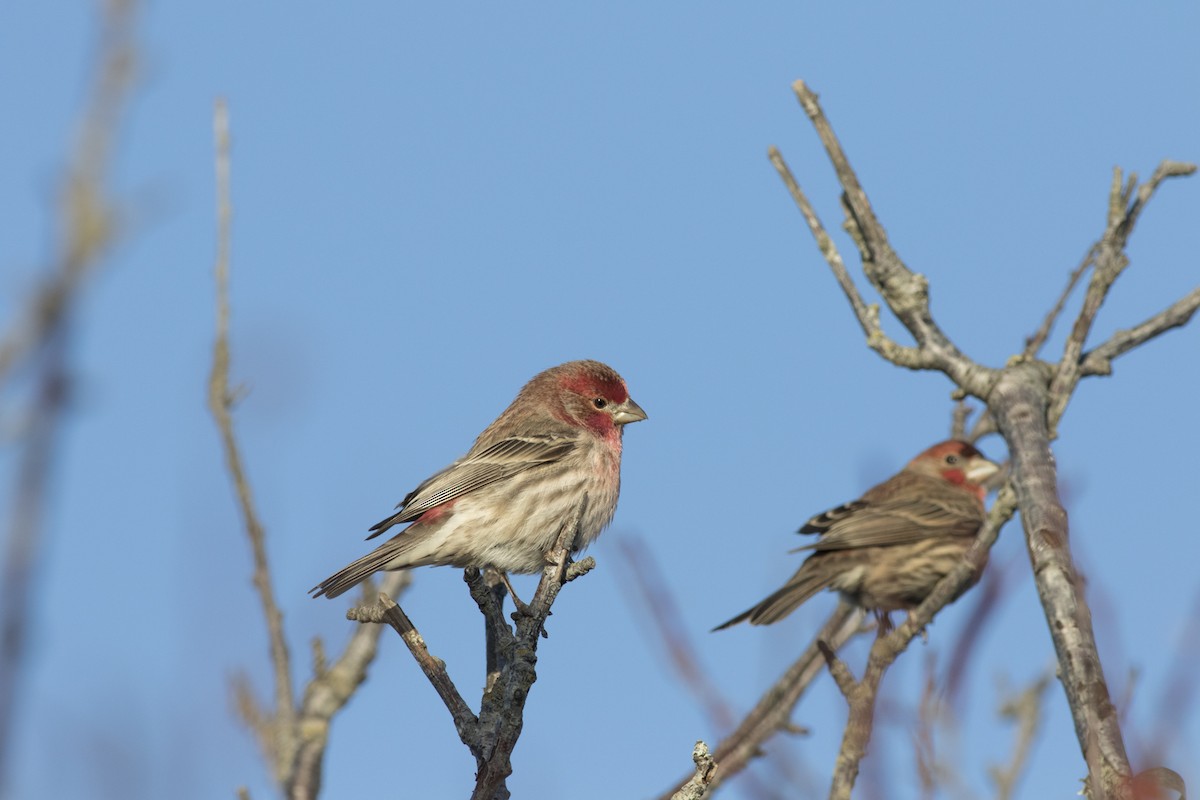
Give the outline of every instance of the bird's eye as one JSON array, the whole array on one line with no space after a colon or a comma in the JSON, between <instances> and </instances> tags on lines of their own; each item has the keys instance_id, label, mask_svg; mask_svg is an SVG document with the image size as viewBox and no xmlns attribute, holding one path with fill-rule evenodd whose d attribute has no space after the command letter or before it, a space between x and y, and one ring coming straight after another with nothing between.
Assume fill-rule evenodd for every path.
<instances>
[{"instance_id":1,"label":"bird's eye","mask_svg":"<svg viewBox=\"0 0 1200 800\"><path fill-rule=\"evenodd\" d=\"M952 465L959 463L959 456L952 454L945 456L945 463Z\"/></svg>"},{"instance_id":2,"label":"bird's eye","mask_svg":"<svg viewBox=\"0 0 1200 800\"><path fill-rule=\"evenodd\" d=\"M595 398L593 402L594 407L598 409L604 409L608 405L608 401L603 398Z\"/></svg>"}]
</instances>

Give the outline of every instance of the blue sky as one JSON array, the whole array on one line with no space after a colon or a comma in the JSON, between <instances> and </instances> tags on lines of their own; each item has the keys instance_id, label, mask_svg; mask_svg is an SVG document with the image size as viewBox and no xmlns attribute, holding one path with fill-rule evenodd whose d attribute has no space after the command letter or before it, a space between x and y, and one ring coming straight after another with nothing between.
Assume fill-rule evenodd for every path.
<instances>
[{"instance_id":1,"label":"blue sky","mask_svg":"<svg viewBox=\"0 0 1200 800\"><path fill-rule=\"evenodd\" d=\"M566 359L599 358L619 369L651 420L627 430L623 495L613 528L591 549L600 567L559 598L509 785L516 797L652 797L689 769L693 741L721 736L667 664L619 553L618 540L641 538L659 564L710 677L744 711L801 649L835 602L823 595L775 627L706 632L783 582L798 562L792 531L811 514L856 496L949 430L948 380L895 369L872 354L767 158L767 145L779 145L831 231L840 226L836 182L789 85L802 77L816 89L900 255L930 279L935 318L966 353L993 366L1018 351L1102 226L1113 165L1149 174L1160 159L1200 160L1196 4L927 5L729 4L245 4L151 4L140 22L141 82L119 149L115 185L131 211L132 229L89 287L75 328L77 392L48 517L12 785L12 797L229 798L238 784L273 796L253 741L232 716L227 680L243 669L267 692L266 634L250 583L249 555L204 399L213 328L212 99L227 96L234 126L233 376L251 389L237 416L300 678L312 635L335 651L350 633L342 601L312 602L306 589L365 550L361 536L421 479L462 453L530 375ZM1125 728L1134 762L1161 720L1162 698L1196 602L1197 329L1192 325L1121 359L1112 378L1087 380L1070 405L1055 450L1111 688L1132 695ZM53 249L52 204L95 46L93 3L41 2L0 10L1 131L0 314L10 319ZM436 697L396 637L388 637L370 681L336 722L325 772L327 795L466 796L474 768ZM1009 758L1013 730L996 719L1000 684L1024 685L1052 665L1052 650L1015 523L993 551L1009 587L975 654L957 725L937 745L976 795L991 795L986 766ZM1096 324L1096 341L1151 315L1199 282L1190 245L1200 205L1196 180L1168 183L1138 225L1124 274ZM974 605L971 594L946 611L885 679L893 708L862 780L888 775L882 797L917 797L909 728L927 658L943 670ZM481 623L456 570L423 569L403 605L473 703L483 676ZM844 704L825 675L794 715L812 734L768 747L814 797L823 794L844 721ZM1085 771L1057 683L1021 797L1073 796ZM1189 707L1167 760L1195 786L1200 724ZM980 444L995 459L1006 455L995 437ZM736 780L722 796L750 796Z\"/></svg>"}]
</instances>

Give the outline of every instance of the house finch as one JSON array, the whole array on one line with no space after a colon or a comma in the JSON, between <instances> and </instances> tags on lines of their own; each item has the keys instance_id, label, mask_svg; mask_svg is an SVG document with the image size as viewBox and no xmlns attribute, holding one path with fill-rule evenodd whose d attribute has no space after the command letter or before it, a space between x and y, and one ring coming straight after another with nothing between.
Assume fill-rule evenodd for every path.
<instances>
[{"instance_id":1,"label":"house finch","mask_svg":"<svg viewBox=\"0 0 1200 800\"><path fill-rule=\"evenodd\" d=\"M783 618L822 589L835 589L851 603L885 616L891 610L909 610L920 604L943 576L963 558L984 521L984 482L1000 469L969 443L952 440L933 445L909 462L902 471L866 492L862 498L814 516L798 532L820 534L818 542L799 550L814 550L789 581L759 604L715 628L720 630L748 619L753 624L771 624Z\"/></svg>"},{"instance_id":2,"label":"house finch","mask_svg":"<svg viewBox=\"0 0 1200 800\"><path fill-rule=\"evenodd\" d=\"M594 360L568 362L538 374L522 388L511 405L479 436L467 454L417 486L397 507L397 512L373 526L370 539L401 523L413 523L371 552L331 576L309 591L315 596L337 597L375 572L420 566L493 567L503 572L534 573L545 567L545 554L587 495L574 546L576 552L589 545L612 520L619 493L623 425L648 418L630 397L623 379L610 367Z\"/></svg>"}]
</instances>

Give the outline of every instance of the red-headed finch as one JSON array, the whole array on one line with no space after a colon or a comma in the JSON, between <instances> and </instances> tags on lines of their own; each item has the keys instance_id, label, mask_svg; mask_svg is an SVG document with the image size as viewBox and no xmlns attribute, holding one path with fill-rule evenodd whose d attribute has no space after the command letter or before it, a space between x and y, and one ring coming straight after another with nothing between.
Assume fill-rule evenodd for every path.
<instances>
[{"instance_id":1,"label":"red-headed finch","mask_svg":"<svg viewBox=\"0 0 1200 800\"><path fill-rule=\"evenodd\" d=\"M623 425L648 418L644 411L630 398L625 382L612 368L595 360L567 362L538 374L523 387L509 407L481 433L467 454L420 484L396 507L399 511L371 527L371 539L400 523L412 523L392 538L309 590L315 596L337 597L377 571L419 566L492 567L507 573L535 573L545 566L545 555L587 495L574 546L577 552L591 543L611 521L618 501Z\"/></svg>"},{"instance_id":2,"label":"red-headed finch","mask_svg":"<svg viewBox=\"0 0 1200 800\"><path fill-rule=\"evenodd\" d=\"M814 516L798 532L820 534L817 543L798 549L814 551L785 585L752 608L715 628L722 629L746 620L757 625L775 623L824 588L839 591L847 601L882 615L894 610L910 610L920 604L944 575L960 562L985 520L983 483L1000 469L968 442L950 440L932 446L914 458L899 473L867 491L862 498Z\"/></svg>"}]
</instances>

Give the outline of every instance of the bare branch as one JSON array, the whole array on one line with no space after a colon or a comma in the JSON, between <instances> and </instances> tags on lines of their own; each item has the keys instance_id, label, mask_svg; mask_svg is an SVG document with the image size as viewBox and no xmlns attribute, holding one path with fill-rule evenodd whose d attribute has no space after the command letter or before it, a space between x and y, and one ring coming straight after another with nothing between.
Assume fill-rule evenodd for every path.
<instances>
[{"instance_id":1,"label":"bare branch","mask_svg":"<svg viewBox=\"0 0 1200 800\"><path fill-rule=\"evenodd\" d=\"M1119 331L1112 337L1083 356L1080 372L1082 377L1093 375L1109 375L1112 371L1112 360L1169 330L1186 325L1200 306L1200 287L1197 287L1164 310L1131 329Z\"/></svg>"},{"instance_id":2,"label":"bare branch","mask_svg":"<svg viewBox=\"0 0 1200 800\"><path fill-rule=\"evenodd\" d=\"M708 795L718 768L717 764L709 753L707 745L702 741L697 741L692 757L696 767L695 775L672 796L670 800L701 800Z\"/></svg>"},{"instance_id":3,"label":"bare branch","mask_svg":"<svg viewBox=\"0 0 1200 800\"><path fill-rule=\"evenodd\" d=\"M352 609L347 612L347 618L362 623L388 623L400 636L429 681L450 712L460 739L469 744L475 737L478 720L466 703L450 678L443 661L430 654L424 639L401 608L385 593L380 593L377 605Z\"/></svg>"},{"instance_id":4,"label":"bare branch","mask_svg":"<svg viewBox=\"0 0 1200 800\"><path fill-rule=\"evenodd\" d=\"M1089 250L1078 266L1073 270L1068 279L1067 285L1051 310L1047 314L1038 330L1026 340L1026 346L1024 352L1026 358L1035 358L1051 332L1054 324L1079 281L1088 268L1094 264L1098 245L1094 244Z\"/></svg>"},{"instance_id":5,"label":"bare branch","mask_svg":"<svg viewBox=\"0 0 1200 800\"><path fill-rule=\"evenodd\" d=\"M116 139L135 78L136 51L135 26L137 3L133 0L111 0L105 4L97 62L89 73L95 77L67 172L60 211L63 240L54 264L33 297L24 307L24 313L0 339L0 386L7 382L15 368L36 353L55 334L69 314L82 281L93 271L117 236L117 211L106 195Z\"/></svg>"},{"instance_id":6,"label":"bare branch","mask_svg":"<svg viewBox=\"0 0 1200 800\"><path fill-rule=\"evenodd\" d=\"M711 783L713 789L740 772L756 757L761 754L761 746L776 733L793 729L790 720L794 708L814 678L821 674L825 663L818 649L816 641L824 641L833 649L839 649L862 629L863 613L846 603L840 603L806 650L764 694L735 730L723 739L716 748L714 755L721 768ZM668 800L687 782L686 777L661 796L660 800Z\"/></svg>"},{"instance_id":7,"label":"bare branch","mask_svg":"<svg viewBox=\"0 0 1200 800\"><path fill-rule=\"evenodd\" d=\"M341 710L366 679L368 668L376 657L379 639L383 629L381 625L363 625L356 629L342 654L331 667L324 665L323 649L318 641L314 642L314 677L305 688L296 721L297 750L284 784L285 796L292 800L312 800L318 796L322 778L322 764L333 717ZM397 597L411 585L413 574L407 570L385 574L379 593Z\"/></svg>"},{"instance_id":8,"label":"bare branch","mask_svg":"<svg viewBox=\"0 0 1200 800\"><path fill-rule=\"evenodd\" d=\"M1095 265L1082 307L1069 336L1050 387L1048 416L1050 430L1053 434L1078 381L1083 375L1082 354L1095 319L1113 284L1129 263L1125 250L1130 235L1141 212L1164 179L1189 175L1196 170L1195 165L1163 160L1147 184L1137 187L1136 176L1131 176L1122 190L1120 169L1114 169L1107 228L1092 249Z\"/></svg>"},{"instance_id":9,"label":"bare branch","mask_svg":"<svg viewBox=\"0 0 1200 800\"><path fill-rule=\"evenodd\" d=\"M670 664L702 708L715 728L719 730L727 730L735 724L736 718L727 700L712 680L702 664L674 597L669 590L653 554L641 538L626 538L617 542L625 564L624 574L633 585L634 592L624 592L625 596L638 598L635 614L649 618L657 635L652 638L664 647Z\"/></svg>"},{"instance_id":10,"label":"bare branch","mask_svg":"<svg viewBox=\"0 0 1200 800\"><path fill-rule=\"evenodd\" d=\"M5 537L0 602L0 795L4 787L13 726L21 694L20 685L30 611L31 587L41 543L48 490L52 477L71 389L70 326L86 278L94 273L117 238L118 203L110 195L109 177L114 161L114 150L134 82L136 3L131 0L113 0L105 5L96 59L89 72L93 79L65 173L55 220L57 226L55 249L39 279L40 283L0 340L0 389L7 387L20 366L30 365L33 390L27 423L20 437L8 530Z\"/></svg>"},{"instance_id":11,"label":"bare branch","mask_svg":"<svg viewBox=\"0 0 1200 800\"><path fill-rule=\"evenodd\" d=\"M844 698L849 702L852 698L858 684L847 666L836 654L833 648L826 642L818 639L816 645L826 663L830 673Z\"/></svg>"},{"instance_id":12,"label":"bare branch","mask_svg":"<svg viewBox=\"0 0 1200 800\"><path fill-rule=\"evenodd\" d=\"M231 209L229 185L229 127L227 107L223 100L217 100L214 110L214 133L216 153L217 219L217 253L214 268L217 292L217 318L213 360L208 389L209 407L220 433L228 470L233 481L254 561L253 581L266 618L275 686L275 703L269 737L261 741L272 762L273 773L280 784L285 782L296 751L294 691L290 668L290 656L283 630L282 614L274 597L265 545L265 533L254 506L252 494L234 432L232 418L233 395L229 386L229 370L230 360L228 334L230 313L228 291Z\"/></svg>"},{"instance_id":13,"label":"bare branch","mask_svg":"<svg viewBox=\"0 0 1200 800\"><path fill-rule=\"evenodd\" d=\"M931 318L927 279L909 269L891 247L886 232L876 217L868 199L818 102L818 96L801 80L793 84L794 92L822 142L844 192L843 204L848 214L848 230L859 247L864 271L892 312L912 334L922 354L920 368L935 368L947 374L962 390L984 399L996 377L995 371L976 364L959 351Z\"/></svg>"},{"instance_id":14,"label":"bare branch","mask_svg":"<svg viewBox=\"0 0 1200 800\"><path fill-rule=\"evenodd\" d=\"M966 427L973 410L974 410L964 397L957 399L952 414L950 437L951 439L965 440L967 435Z\"/></svg>"},{"instance_id":15,"label":"bare branch","mask_svg":"<svg viewBox=\"0 0 1200 800\"><path fill-rule=\"evenodd\" d=\"M1010 800L1014 795L1016 784L1024 771L1041 723L1044 695L1054 675L1046 674L1036 680L1014 697L1009 698L1001 705L1000 716L1015 720L1018 725L1017 736L1013 754L1007 766L994 766L988 771L997 789L997 800Z\"/></svg>"},{"instance_id":16,"label":"bare branch","mask_svg":"<svg viewBox=\"0 0 1200 800\"><path fill-rule=\"evenodd\" d=\"M839 252L777 148L771 147L768 151L769 158L781 177L806 221L821 252L850 303L866 337L868 346L890 362L911 369L926 369L935 366L921 349L899 345L884 334L880 325L878 306L865 304L847 270Z\"/></svg>"},{"instance_id":17,"label":"bare branch","mask_svg":"<svg viewBox=\"0 0 1200 800\"><path fill-rule=\"evenodd\" d=\"M1045 372L1033 364L1022 364L1006 370L989 402L1009 449L1021 516L1036 582L1059 663L1060 678L1067 695L1081 748L1093 779L1100 782L1097 797L1121 796L1131 772L1116 714L1099 659L1089 611L1070 555L1066 512L1060 502L1045 410L1048 404Z\"/></svg>"}]
</instances>

